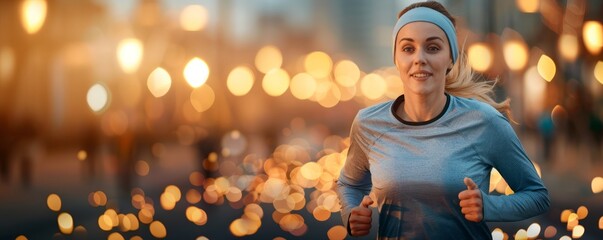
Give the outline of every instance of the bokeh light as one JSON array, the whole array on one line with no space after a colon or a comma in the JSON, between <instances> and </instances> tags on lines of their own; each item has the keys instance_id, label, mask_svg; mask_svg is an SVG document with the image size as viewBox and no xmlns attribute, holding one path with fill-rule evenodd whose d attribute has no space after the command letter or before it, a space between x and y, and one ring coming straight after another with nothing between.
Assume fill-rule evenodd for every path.
<instances>
[{"instance_id":1,"label":"bokeh light","mask_svg":"<svg viewBox=\"0 0 603 240\"><path fill-rule=\"evenodd\" d=\"M591 182L591 186L592 192L596 194L599 193L603 192L603 177L594 177Z\"/></svg>"},{"instance_id":2,"label":"bokeh light","mask_svg":"<svg viewBox=\"0 0 603 240\"><path fill-rule=\"evenodd\" d=\"M195 57L188 62L183 70L183 74L185 79L190 86L194 88L198 88L204 84L207 80L211 71L205 61L197 57Z\"/></svg>"},{"instance_id":3,"label":"bokeh light","mask_svg":"<svg viewBox=\"0 0 603 240\"><path fill-rule=\"evenodd\" d=\"M367 98L373 100L379 99L379 98L383 97L387 89L387 86L384 79L378 74L370 73L372 74L368 74L361 79L360 85L360 89L363 95Z\"/></svg>"},{"instance_id":4,"label":"bokeh light","mask_svg":"<svg viewBox=\"0 0 603 240\"><path fill-rule=\"evenodd\" d=\"M546 83L540 76L536 67L531 67L524 73L524 85L525 103L526 113L537 113L542 112L543 108L543 100L545 96L546 90Z\"/></svg>"},{"instance_id":5,"label":"bokeh light","mask_svg":"<svg viewBox=\"0 0 603 240\"><path fill-rule=\"evenodd\" d=\"M101 191L94 191L96 192L91 192L88 196L88 201L90 205L94 207L105 206L107 203L107 197L105 193Z\"/></svg>"},{"instance_id":6,"label":"bokeh light","mask_svg":"<svg viewBox=\"0 0 603 240\"><path fill-rule=\"evenodd\" d=\"M158 221L154 221L150 224L149 228L151 233L153 237L158 238L165 238L167 235L167 231L163 223L162 223Z\"/></svg>"},{"instance_id":7,"label":"bokeh light","mask_svg":"<svg viewBox=\"0 0 603 240\"><path fill-rule=\"evenodd\" d=\"M549 226L545 229L544 233L544 237L546 238L550 238L554 237L557 233L557 229L553 226Z\"/></svg>"},{"instance_id":8,"label":"bokeh light","mask_svg":"<svg viewBox=\"0 0 603 240\"><path fill-rule=\"evenodd\" d=\"M266 74L274 69L278 69L282 66L283 59L281 51L277 47L270 45L261 48L257 53L255 57L255 65L258 70L263 73Z\"/></svg>"},{"instance_id":9,"label":"bokeh light","mask_svg":"<svg viewBox=\"0 0 603 240\"><path fill-rule=\"evenodd\" d=\"M584 44L586 48L592 55L596 55L600 53L603 46L603 27L601 23L596 21L586 21L583 26L583 38Z\"/></svg>"},{"instance_id":10,"label":"bokeh light","mask_svg":"<svg viewBox=\"0 0 603 240\"><path fill-rule=\"evenodd\" d=\"M339 225L337 225L332 227L327 231L327 235L328 239L333 240L342 240L346 238L347 236L347 231L344 226Z\"/></svg>"},{"instance_id":11,"label":"bokeh light","mask_svg":"<svg viewBox=\"0 0 603 240\"><path fill-rule=\"evenodd\" d=\"M334 77L337 83L345 87L352 87L356 85L360 78L360 70L358 66L353 61L347 60L343 60L338 62L335 66L334 73Z\"/></svg>"},{"instance_id":12,"label":"bokeh light","mask_svg":"<svg viewBox=\"0 0 603 240\"><path fill-rule=\"evenodd\" d=\"M304 68L307 73L311 75L316 79L320 79L328 77L331 73L333 66L333 61L329 55L321 51L316 51L307 55L304 60Z\"/></svg>"},{"instance_id":13,"label":"bokeh light","mask_svg":"<svg viewBox=\"0 0 603 240\"><path fill-rule=\"evenodd\" d=\"M149 90L154 97L161 97L165 95L170 89L172 81L170 76L168 72L164 69L159 67L152 71L147 80L147 86Z\"/></svg>"},{"instance_id":14,"label":"bokeh light","mask_svg":"<svg viewBox=\"0 0 603 240\"><path fill-rule=\"evenodd\" d=\"M603 84L603 61L598 61L595 66L594 69L594 75L598 82L602 84Z\"/></svg>"},{"instance_id":15,"label":"bokeh light","mask_svg":"<svg viewBox=\"0 0 603 240\"><path fill-rule=\"evenodd\" d=\"M572 231L572 238L577 239L582 237L585 231L585 229L582 225L578 225L574 227Z\"/></svg>"},{"instance_id":16,"label":"bokeh light","mask_svg":"<svg viewBox=\"0 0 603 240\"><path fill-rule=\"evenodd\" d=\"M506 64L511 71L519 71L523 69L527 64L529 57L528 51L528 47L523 38L520 34L513 30L505 27L501 36L503 40L503 44L502 48L503 52L503 56Z\"/></svg>"},{"instance_id":17,"label":"bokeh light","mask_svg":"<svg viewBox=\"0 0 603 240\"><path fill-rule=\"evenodd\" d=\"M245 95L250 91L253 86L254 82L254 75L253 71L249 67L243 66L238 66L231 71L228 76L227 81L227 85L228 89L233 95L237 96L241 96Z\"/></svg>"},{"instance_id":18,"label":"bokeh light","mask_svg":"<svg viewBox=\"0 0 603 240\"><path fill-rule=\"evenodd\" d=\"M148 175L150 171L150 167L148 163L147 162L143 160L138 160L140 161L136 161L135 168L135 172L140 176L146 176Z\"/></svg>"},{"instance_id":19,"label":"bokeh light","mask_svg":"<svg viewBox=\"0 0 603 240\"><path fill-rule=\"evenodd\" d=\"M493 55L491 50L490 50L489 46L483 43L475 43L470 46L468 50L468 60L473 69L477 71L483 72L487 71L490 67L492 63L493 59Z\"/></svg>"},{"instance_id":20,"label":"bokeh light","mask_svg":"<svg viewBox=\"0 0 603 240\"><path fill-rule=\"evenodd\" d=\"M504 235L503 231L499 228L496 228L492 231L491 236L492 234L492 239L495 240L502 240L504 239Z\"/></svg>"},{"instance_id":21,"label":"bokeh light","mask_svg":"<svg viewBox=\"0 0 603 240\"><path fill-rule=\"evenodd\" d=\"M117 58L120 66L124 72L130 74L136 72L140 66L143 55L143 44L140 40L133 38L122 39L118 44L117 49Z\"/></svg>"},{"instance_id":22,"label":"bokeh light","mask_svg":"<svg viewBox=\"0 0 603 240\"><path fill-rule=\"evenodd\" d=\"M71 234L73 231L74 226L73 221L73 219L71 215L67 213L62 213L58 216L57 220L60 232L64 234Z\"/></svg>"},{"instance_id":23,"label":"bokeh light","mask_svg":"<svg viewBox=\"0 0 603 240\"><path fill-rule=\"evenodd\" d=\"M324 81L319 83L316 90L315 95L316 99L320 105L325 108L329 108L333 107L338 104L341 98L341 92L338 86L334 83L330 81Z\"/></svg>"},{"instance_id":24,"label":"bokeh light","mask_svg":"<svg viewBox=\"0 0 603 240\"><path fill-rule=\"evenodd\" d=\"M266 73L264 77L262 82L262 86L264 90L268 95L276 97L281 95L286 92L289 87L290 82L290 78L288 73L284 70L279 68L274 68Z\"/></svg>"},{"instance_id":25,"label":"bokeh light","mask_svg":"<svg viewBox=\"0 0 603 240\"><path fill-rule=\"evenodd\" d=\"M570 61L575 61L577 57L578 57L580 52L579 53L580 48L577 35L572 34L563 34L559 37L558 46L558 50L560 54L565 60Z\"/></svg>"},{"instance_id":26,"label":"bokeh light","mask_svg":"<svg viewBox=\"0 0 603 240\"><path fill-rule=\"evenodd\" d=\"M90 87L90 88L87 93L87 101L88 105L92 111L96 112L100 112L104 110L107 106L109 102L109 93L106 87L99 83L97 83Z\"/></svg>"},{"instance_id":27,"label":"bokeh light","mask_svg":"<svg viewBox=\"0 0 603 240\"><path fill-rule=\"evenodd\" d=\"M237 130L233 130L225 135L222 139L223 152L223 155L228 156L238 156L242 154L245 150L247 147L247 140L245 136L241 134L241 132Z\"/></svg>"},{"instance_id":28,"label":"bokeh light","mask_svg":"<svg viewBox=\"0 0 603 240\"><path fill-rule=\"evenodd\" d=\"M188 31L199 31L203 30L206 26L209 20L209 15L207 10L204 6L200 5L189 5L184 8L180 14L180 25L183 30Z\"/></svg>"},{"instance_id":29,"label":"bokeh light","mask_svg":"<svg viewBox=\"0 0 603 240\"><path fill-rule=\"evenodd\" d=\"M517 240L528 240L527 231L524 229L519 229L514 236L514 239Z\"/></svg>"},{"instance_id":30,"label":"bokeh light","mask_svg":"<svg viewBox=\"0 0 603 240\"><path fill-rule=\"evenodd\" d=\"M297 74L291 79L291 83L290 90L292 95L298 99L303 100L308 99L313 96L316 91L317 87L317 83L315 79L309 74L301 72Z\"/></svg>"},{"instance_id":31,"label":"bokeh light","mask_svg":"<svg viewBox=\"0 0 603 240\"><path fill-rule=\"evenodd\" d=\"M60 198L57 194L50 194L47 198L47 205L49 209L56 212L60 211L62 204L62 202Z\"/></svg>"},{"instance_id":32,"label":"bokeh light","mask_svg":"<svg viewBox=\"0 0 603 240\"><path fill-rule=\"evenodd\" d=\"M198 112L203 112L207 110L213 106L215 99L215 94L213 90L209 85L205 84L204 85L194 89L191 93L190 98L190 102L194 109Z\"/></svg>"},{"instance_id":33,"label":"bokeh light","mask_svg":"<svg viewBox=\"0 0 603 240\"><path fill-rule=\"evenodd\" d=\"M21 22L24 28L28 34L34 34L38 32L42 27L46 19L47 11L47 4L45 0L23 0L21 4Z\"/></svg>"},{"instance_id":34,"label":"bokeh light","mask_svg":"<svg viewBox=\"0 0 603 240\"><path fill-rule=\"evenodd\" d=\"M208 219L207 220L207 215L205 211L204 210L194 206L191 206L186 209L186 216L188 220L197 225L202 226L206 224Z\"/></svg>"},{"instance_id":35,"label":"bokeh light","mask_svg":"<svg viewBox=\"0 0 603 240\"><path fill-rule=\"evenodd\" d=\"M579 220L585 219L588 215L588 208L584 206L580 206L577 210L576 212Z\"/></svg>"},{"instance_id":36,"label":"bokeh light","mask_svg":"<svg viewBox=\"0 0 603 240\"><path fill-rule=\"evenodd\" d=\"M541 226L537 223L532 223L528 228L526 232L527 232L526 236L530 239L536 239L540 234L541 230Z\"/></svg>"},{"instance_id":37,"label":"bokeh light","mask_svg":"<svg viewBox=\"0 0 603 240\"><path fill-rule=\"evenodd\" d=\"M87 156L87 152L85 150L82 150L78 151L77 155L77 159L81 161L82 161L86 160Z\"/></svg>"},{"instance_id":38,"label":"bokeh light","mask_svg":"<svg viewBox=\"0 0 603 240\"><path fill-rule=\"evenodd\" d=\"M515 2L517 7L521 12L530 13L534 13L538 11L540 6L540 0L516 0Z\"/></svg>"},{"instance_id":39,"label":"bokeh light","mask_svg":"<svg viewBox=\"0 0 603 240\"><path fill-rule=\"evenodd\" d=\"M537 68L538 72L542 78L549 82L552 81L556 73L556 67L554 62L549 56L542 54L544 55L541 55L538 61Z\"/></svg>"}]
</instances>

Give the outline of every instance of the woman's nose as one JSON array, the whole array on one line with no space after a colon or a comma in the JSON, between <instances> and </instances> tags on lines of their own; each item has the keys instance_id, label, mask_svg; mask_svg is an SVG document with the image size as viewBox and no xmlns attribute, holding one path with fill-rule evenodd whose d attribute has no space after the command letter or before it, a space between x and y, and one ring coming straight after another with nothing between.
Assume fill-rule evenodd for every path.
<instances>
[{"instance_id":1,"label":"woman's nose","mask_svg":"<svg viewBox=\"0 0 603 240\"><path fill-rule=\"evenodd\" d=\"M415 54L413 62L415 64L425 64L426 62L425 56L425 52L421 49L420 49L416 51L415 50Z\"/></svg>"}]
</instances>

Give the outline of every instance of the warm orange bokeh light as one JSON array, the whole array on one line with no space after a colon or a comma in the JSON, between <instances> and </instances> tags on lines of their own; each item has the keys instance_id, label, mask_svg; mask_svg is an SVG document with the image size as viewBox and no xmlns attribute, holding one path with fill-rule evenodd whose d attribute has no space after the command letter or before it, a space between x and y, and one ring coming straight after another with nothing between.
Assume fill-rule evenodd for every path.
<instances>
[{"instance_id":1,"label":"warm orange bokeh light","mask_svg":"<svg viewBox=\"0 0 603 240\"><path fill-rule=\"evenodd\" d=\"M599 83L603 84L603 61L598 61L595 66L593 72L594 70L594 76L595 78Z\"/></svg>"},{"instance_id":2,"label":"warm orange bokeh light","mask_svg":"<svg viewBox=\"0 0 603 240\"><path fill-rule=\"evenodd\" d=\"M284 70L279 68L275 68L267 72L263 79L262 84L263 89L268 95L276 97L281 95L285 93L288 88L289 88L290 82L289 74Z\"/></svg>"},{"instance_id":3,"label":"warm orange bokeh light","mask_svg":"<svg viewBox=\"0 0 603 240\"><path fill-rule=\"evenodd\" d=\"M213 90L209 85L205 84L195 89L191 92L190 98L190 102L194 109L198 112L203 112L207 110L213 106L215 99L215 94Z\"/></svg>"},{"instance_id":4,"label":"warm orange bokeh light","mask_svg":"<svg viewBox=\"0 0 603 240\"><path fill-rule=\"evenodd\" d=\"M542 78L549 82L552 81L556 73L556 69L555 62L549 56L545 55L541 55L541 56L538 62L537 67L538 72Z\"/></svg>"},{"instance_id":5,"label":"warm orange bokeh light","mask_svg":"<svg viewBox=\"0 0 603 240\"><path fill-rule=\"evenodd\" d=\"M317 83L315 79L309 74L305 73L298 73L291 79L291 83L290 90L293 96L298 99L303 100L308 99L313 96L316 91L317 87Z\"/></svg>"},{"instance_id":6,"label":"warm orange bokeh light","mask_svg":"<svg viewBox=\"0 0 603 240\"><path fill-rule=\"evenodd\" d=\"M61 208L62 203L61 202L61 198L56 194L50 194L47 198L47 205L49 209L56 212L60 210Z\"/></svg>"},{"instance_id":7,"label":"warm orange bokeh light","mask_svg":"<svg viewBox=\"0 0 603 240\"><path fill-rule=\"evenodd\" d=\"M270 45L261 48L256 55L255 60L255 65L257 69L261 72L265 74L274 69L278 69L281 67L283 59L281 51L277 47Z\"/></svg>"},{"instance_id":8,"label":"warm orange bokeh light","mask_svg":"<svg viewBox=\"0 0 603 240\"><path fill-rule=\"evenodd\" d=\"M599 54L603 48L603 27L601 23L596 21L586 21L583 26L583 38L586 49L593 55Z\"/></svg>"},{"instance_id":9,"label":"warm orange bokeh light","mask_svg":"<svg viewBox=\"0 0 603 240\"><path fill-rule=\"evenodd\" d=\"M105 109L108 105L109 99L109 92L105 86L99 83L96 83L98 84L95 84L88 90L87 95L87 101L88 105L92 111L96 112L100 112Z\"/></svg>"},{"instance_id":10,"label":"warm orange bokeh light","mask_svg":"<svg viewBox=\"0 0 603 240\"><path fill-rule=\"evenodd\" d=\"M579 55L580 51L580 47L579 45L577 36L573 34L563 34L559 37L558 46L558 50L560 54L565 60L570 61L575 61Z\"/></svg>"},{"instance_id":11,"label":"warm orange bokeh light","mask_svg":"<svg viewBox=\"0 0 603 240\"><path fill-rule=\"evenodd\" d=\"M468 50L468 58L469 62L473 69L477 71L483 72L487 71L490 67L492 63L493 59L493 55L491 50L489 46L483 43L477 43L470 46Z\"/></svg>"},{"instance_id":12,"label":"warm orange bokeh light","mask_svg":"<svg viewBox=\"0 0 603 240\"><path fill-rule=\"evenodd\" d=\"M538 11L540 6L540 0L515 0L517 7L521 12L530 13L534 13Z\"/></svg>"},{"instance_id":13,"label":"warm orange bokeh light","mask_svg":"<svg viewBox=\"0 0 603 240\"><path fill-rule=\"evenodd\" d=\"M172 81L170 76L168 72L164 69L160 67L158 67L150 74L147 80L147 86L149 90L153 96L158 98L164 96L170 89Z\"/></svg>"},{"instance_id":14,"label":"warm orange bokeh light","mask_svg":"<svg viewBox=\"0 0 603 240\"><path fill-rule=\"evenodd\" d=\"M158 221L154 221L150 224L149 228L151 233L153 237L158 238L165 238L167 235L167 231L163 223L162 223Z\"/></svg>"},{"instance_id":15,"label":"warm orange bokeh light","mask_svg":"<svg viewBox=\"0 0 603 240\"><path fill-rule=\"evenodd\" d=\"M371 73L362 78L360 85L360 90L368 99L375 100L383 97L387 89L387 86L384 79L378 74Z\"/></svg>"},{"instance_id":16,"label":"warm orange bokeh light","mask_svg":"<svg viewBox=\"0 0 603 240\"><path fill-rule=\"evenodd\" d=\"M209 15L207 10L204 6L200 5L189 5L184 8L180 14L180 25L183 30L188 31L199 31L203 30L206 26L209 20Z\"/></svg>"},{"instance_id":17,"label":"warm orange bokeh light","mask_svg":"<svg viewBox=\"0 0 603 240\"><path fill-rule=\"evenodd\" d=\"M61 232L61 233L69 235L70 234L73 232L74 225L73 223L73 219L71 215L67 213L60 213L57 220L59 228L59 229Z\"/></svg>"},{"instance_id":18,"label":"warm orange bokeh light","mask_svg":"<svg viewBox=\"0 0 603 240\"><path fill-rule=\"evenodd\" d=\"M120 65L122 69L125 73L133 73L137 71L141 63L143 55L143 44L140 40L133 38L122 39L118 44L117 49L117 58Z\"/></svg>"},{"instance_id":19,"label":"warm orange bokeh light","mask_svg":"<svg viewBox=\"0 0 603 240\"><path fill-rule=\"evenodd\" d=\"M323 52L319 51L315 51L307 55L304 61L304 68L306 72L314 77L314 78L319 79L325 78L329 76L332 70L333 66L333 62L330 56Z\"/></svg>"},{"instance_id":20,"label":"warm orange bokeh light","mask_svg":"<svg viewBox=\"0 0 603 240\"><path fill-rule=\"evenodd\" d=\"M206 82L208 78L210 73L210 69L205 61L197 57L195 57L188 62L185 67L183 71L184 78L190 86L194 88L198 88L202 86Z\"/></svg>"},{"instance_id":21,"label":"warm orange bokeh light","mask_svg":"<svg viewBox=\"0 0 603 240\"><path fill-rule=\"evenodd\" d=\"M254 82L254 74L252 70L248 67L244 66L238 66L231 71L228 76L226 84L228 89L233 95L238 96L244 96L250 91L253 86Z\"/></svg>"},{"instance_id":22,"label":"warm orange bokeh light","mask_svg":"<svg viewBox=\"0 0 603 240\"><path fill-rule=\"evenodd\" d=\"M41 29L44 24L46 18L47 12L47 4L45 0L24 0L21 6L21 22L27 33L31 34L35 34Z\"/></svg>"},{"instance_id":23,"label":"warm orange bokeh light","mask_svg":"<svg viewBox=\"0 0 603 240\"><path fill-rule=\"evenodd\" d=\"M503 56L506 64L511 71L519 71L525 68L527 64L529 57L528 50L528 46L521 35L517 32L509 28L505 28L501 36L503 40Z\"/></svg>"},{"instance_id":24,"label":"warm orange bokeh light","mask_svg":"<svg viewBox=\"0 0 603 240\"><path fill-rule=\"evenodd\" d=\"M335 65L334 73L334 77L337 83L345 87L351 87L356 85L360 78L360 70L358 66L352 61L348 60L342 60Z\"/></svg>"}]
</instances>

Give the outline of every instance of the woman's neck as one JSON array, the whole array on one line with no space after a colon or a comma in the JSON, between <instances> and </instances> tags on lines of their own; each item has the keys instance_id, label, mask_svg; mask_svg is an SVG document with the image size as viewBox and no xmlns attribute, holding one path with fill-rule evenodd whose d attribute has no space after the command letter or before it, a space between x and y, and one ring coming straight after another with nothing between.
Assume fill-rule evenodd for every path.
<instances>
[{"instance_id":1,"label":"woman's neck","mask_svg":"<svg viewBox=\"0 0 603 240\"><path fill-rule=\"evenodd\" d=\"M411 94L404 94L404 101L397 110L396 113L399 117L406 121L413 122L423 122L428 121L438 116L443 110L445 106L446 102L446 94L433 94L429 95Z\"/></svg>"}]
</instances>

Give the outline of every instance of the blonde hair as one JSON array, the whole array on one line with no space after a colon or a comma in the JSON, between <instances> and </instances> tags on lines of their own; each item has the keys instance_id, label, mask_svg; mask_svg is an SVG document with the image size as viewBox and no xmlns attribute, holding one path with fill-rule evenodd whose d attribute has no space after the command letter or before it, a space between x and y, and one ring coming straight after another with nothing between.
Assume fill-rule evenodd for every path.
<instances>
[{"instance_id":1,"label":"blonde hair","mask_svg":"<svg viewBox=\"0 0 603 240\"><path fill-rule=\"evenodd\" d=\"M466 54L465 55L462 50L457 62L446 76L445 91L450 94L461 97L477 99L490 105L500 112L513 122L514 122L511 112L510 103L510 99L508 98L501 102L494 101L493 95L493 90L499 79L490 80L480 79L474 72L468 61Z\"/></svg>"}]
</instances>

